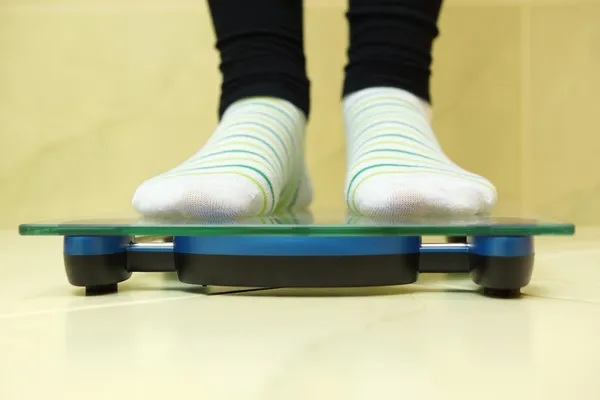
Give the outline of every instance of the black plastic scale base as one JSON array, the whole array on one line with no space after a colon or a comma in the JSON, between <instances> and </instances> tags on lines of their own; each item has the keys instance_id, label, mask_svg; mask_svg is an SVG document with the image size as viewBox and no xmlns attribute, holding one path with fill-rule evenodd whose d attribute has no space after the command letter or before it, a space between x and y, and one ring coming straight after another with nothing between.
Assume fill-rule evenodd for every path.
<instances>
[{"instance_id":1,"label":"black plastic scale base","mask_svg":"<svg viewBox=\"0 0 600 400\"><path fill-rule=\"evenodd\" d=\"M133 272L176 272L180 282L203 286L303 288L405 285L416 282L420 273L468 273L474 282L483 288L483 294L492 297L511 298L518 297L522 288L529 284L534 266L534 234L573 235L573 224L551 223L519 219L477 218L448 221L386 221L362 220L356 217L346 218L343 223L316 222L288 214L244 221L185 221L181 222L147 221L78 221L56 224L27 224L19 226L22 235L64 235L64 261L68 280L73 286L85 287L87 295L99 295L117 292L118 284L130 278ZM424 243L423 236L446 236L445 243Z\"/></svg>"}]
</instances>

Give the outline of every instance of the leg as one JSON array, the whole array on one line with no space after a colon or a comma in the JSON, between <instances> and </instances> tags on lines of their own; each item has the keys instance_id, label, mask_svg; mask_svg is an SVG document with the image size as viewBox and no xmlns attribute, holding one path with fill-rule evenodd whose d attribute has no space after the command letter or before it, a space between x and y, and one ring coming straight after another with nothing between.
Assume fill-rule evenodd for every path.
<instances>
[{"instance_id":1,"label":"leg","mask_svg":"<svg viewBox=\"0 0 600 400\"><path fill-rule=\"evenodd\" d=\"M437 22L442 0L349 0L350 48L344 88L344 114L348 152L348 168L346 188L346 198L349 209L360 214L404 216L478 214L490 211L496 201L496 188L486 179L460 168L445 155L431 127L429 106L430 100L429 84L432 44L438 33Z\"/></svg>"},{"instance_id":2,"label":"leg","mask_svg":"<svg viewBox=\"0 0 600 400\"><path fill-rule=\"evenodd\" d=\"M305 71L305 61L303 49L303 21L302 0L208 0L220 53L223 79L219 110L220 122L208 142L190 158L175 168L143 183L134 194L133 204L137 211L148 217L194 217L198 218L251 216L258 216L280 209L307 208L312 198L312 189L305 170L303 154L305 123L309 113L309 84Z\"/></svg>"}]
</instances>

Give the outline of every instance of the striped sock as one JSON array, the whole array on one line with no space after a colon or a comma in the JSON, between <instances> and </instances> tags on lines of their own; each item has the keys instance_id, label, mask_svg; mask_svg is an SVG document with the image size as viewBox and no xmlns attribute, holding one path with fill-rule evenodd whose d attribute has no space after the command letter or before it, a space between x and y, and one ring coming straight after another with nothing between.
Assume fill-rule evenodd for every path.
<instances>
[{"instance_id":1,"label":"striped sock","mask_svg":"<svg viewBox=\"0 0 600 400\"><path fill-rule=\"evenodd\" d=\"M236 102L227 109L220 123L206 144L195 154L176 168L146 181L137 189L132 202L135 209L145 217L158 217L221 218L262 216L277 211L307 208L312 199L312 189L304 163L303 147L304 149L305 118L303 113L289 102L274 98L251 98Z\"/></svg>"},{"instance_id":2,"label":"striped sock","mask_svg":"<svg viewBox=\"0 0 600 400\"><path fill-rule=\"evenodd\" d=\"M368 88L352 94L344 99L344 115L347 144L348 168L346 186L346 201L351 211L362 215L383 216L474 215L490 212L496 201L496 189L488 180L459 167L445 155L430 125L428 105L408 92L394 88Z\"/></svg>"}]
</instances>

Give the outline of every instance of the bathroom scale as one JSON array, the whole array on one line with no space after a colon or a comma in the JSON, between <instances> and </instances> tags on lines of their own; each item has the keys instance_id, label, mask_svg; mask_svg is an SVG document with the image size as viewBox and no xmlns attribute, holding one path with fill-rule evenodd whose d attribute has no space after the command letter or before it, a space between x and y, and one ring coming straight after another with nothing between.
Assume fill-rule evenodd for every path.
<instances>
[{"instance_id":1,"label":"bathroom scale","mask_svg":"<svg viewBox=\"0 0 600 400\"><path fill-rule=\"evenodd\" d=\"M66 275L71 285L85 288L88 295L112 293L135 272L175 272L181 282L194 285L240 287L293 287L300 288L404 285L416 282L420 273L468 273L484 295L509 298L519 296L522 288L529 284L534 266L534 237L541 235L574 235L574 224L536 219L485 216L452 218L421 218L417 219L377 218L335 213L314 215L309 212L299 212L244 219L218 219L202 220L180 219L86 219L51 223L21 224L19 230L21 235L63 235L63 250ZM442 237L436 242L428 242L434 237Z\"/></svg>"}]
</instances>

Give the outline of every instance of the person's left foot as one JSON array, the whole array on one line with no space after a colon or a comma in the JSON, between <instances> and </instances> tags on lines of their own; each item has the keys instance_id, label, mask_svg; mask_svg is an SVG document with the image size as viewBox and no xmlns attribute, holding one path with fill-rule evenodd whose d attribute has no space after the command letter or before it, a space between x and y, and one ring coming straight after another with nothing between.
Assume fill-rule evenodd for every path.
<instances>
[{"instance_id":1,"label":"person's left foot","mask_svg":"<svg viewBox=\"0 0 600 400\"><path fill-rule=\"evenodd\" d=\"M344 100L344 115L348 152L348 164L345 196L347 204L351 211L362 215L377 216L396 216L411 217L443 215L473 215L489 213L495 204L497 198L495 186L485 178L467 171L458 166L445 155L430 125L427 105L415 96L405 91L394 88L369 88L349 95Z\"/></svg>"}]
</instances>

